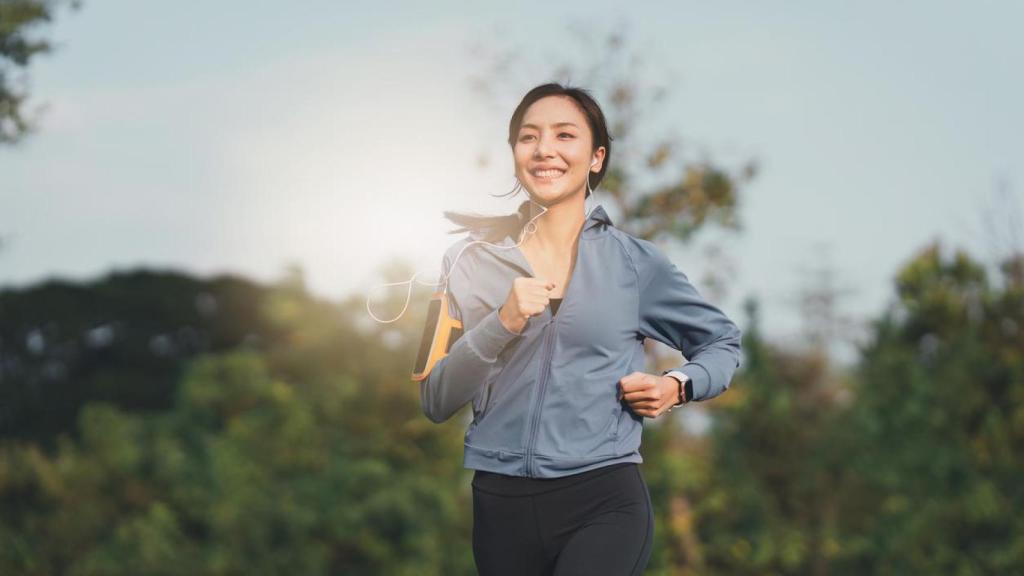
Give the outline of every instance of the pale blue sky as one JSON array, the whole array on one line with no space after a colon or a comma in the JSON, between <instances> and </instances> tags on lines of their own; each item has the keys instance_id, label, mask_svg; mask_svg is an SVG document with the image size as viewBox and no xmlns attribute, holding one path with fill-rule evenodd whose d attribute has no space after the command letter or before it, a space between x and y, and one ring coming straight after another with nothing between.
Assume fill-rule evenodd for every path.
<instances>
[{"instance_id":1,"label":"pale blue sky","mask_svg":"<svg viewBox=\"0 0 1024 576\"><path fill-rule=\"evenodd\" d=\"M378 267L397 254L417 264L425 281L434 281L443 249L454 240L441 209L506 213L520 201L488 197L511 188L511 160L504 154L486 171L473 166L482 147L502 152L510 108L531 85L551 79L541 74L506 97L508 111L486 106L467 90L467 76L480 61L465 54L470 43L491 38L531 46L533 62L567 45L566 24L585 22L601 35L623 19L646 55L648 74L672 74L671 98L657 121L731 166L747 156L761 160L762 172L743 192L743 235L724 238L735 267L734 282L718 304L740 321L743 296L761 297L768 334L791 339L800 326L792 299L825 245L841 286L853 289L842 309L861 318L877 315L891 296L893 273L917 249L936 236L986 257L994 248L982 215L997 207L995 190L1002 181L1017 203L1001 206L995 229L1023 222L1024 145L1022 3L844 3L642 3L630 9L603 2L429 3L86 2L80 12L60 15L52 32L60 47L32 67L34 102L50 104L39 133L17 148L0 150L0 233L8 240L0 258L0 285L23 285L54 276L80 280L139 265L185 269L202 275L231 270L263 281L278 278L289 261L302 264L312 291L333 299L401 278L383 278ZM666 249L698 285L710 263L700 248L721 236L709 234L690 247ZM375 309L377 316L390 319L400 311Z\"/></svg>"}]
</instances>

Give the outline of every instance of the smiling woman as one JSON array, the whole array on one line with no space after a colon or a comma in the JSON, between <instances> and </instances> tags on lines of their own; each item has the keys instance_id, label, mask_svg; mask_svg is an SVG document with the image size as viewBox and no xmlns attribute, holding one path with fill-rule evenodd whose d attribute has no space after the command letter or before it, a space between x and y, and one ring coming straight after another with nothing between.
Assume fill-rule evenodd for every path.
<instances>
[{"instance_id":1,"label":"smiling woman","mask_svg":"<svg viewBox=\"0 0 1024 576\"><path fill-rule=\"evenodd\" d=\"M488 217L445 214L471 232L447 249L442 264L440 303L432 305L458 323L459 333L445 353L418 377L423 412L433 423L446 421L467 404L472 404L473 418L464 436L464 466L473 470L473 552L480 575L527 574L635 575L643 572L652 551L654 517L647 485L638 465L644 418L658 418L684 402L709 400L726 390L739 363L741 332L729 318L701 297L685 275L654 244L617 229L601 205L584 212L585 201L608 169L610 139L598 104L582 89L546 84L529 91L513 115L508 129L517 180L530 196L515 215ZM645 374L644 339L653 338L683 352L688 362L659 374Z\"/></svg>"},{"instance_id":2,"label":"smiling woman","mask_svg":"<svg viewBox=\"0 0 1024 576\"><path fill-rule=\"evenodd\" d=\"M612 136L608 133L604 115L599 105L585 89L550 83L536 87L526 94L509 121L508 141L516 160L516 186L509 192L500 196L511 196L523 191L523 180L530 180L539 187L549 184L561 186L554 190L545 189L533 200L552 209L553 201L577 191L571 188L576 184L580 184L583 202L591 196L591 190L598 187L605 176L610 158ZM448 233L470 232L478 234L488 241L496 241L508 234L520 235L524 226L538 211L531 212L531 198L520 203L516 214L491 216L444 211L445 217L462 227ZM543 159L547 146L568 152L573 163L540 160L534 163L525 155L536 154ZM588 156L586 148L593 154L601 156L595 171L580 158ZM527 111L555 119L547 125L540 121L527 121ZM570 179L563 179L571 167ZM587 176L584 187L582 182L585 169Z\"/></svg>"},{"instance_id":3,"label":"smiling woman","mask_svg":"<svg viewBox=\"0 0 1024 576\"><path fill-rule=\"evenodd\" d=\"M642 573L650 557L654 526L650 495L638 465L643 418L656 418L688 400L706 400L725 390L739 361L740 330L719 310L702 299L684 275L653 244L616 229L601 205L585 212L586 200L607 172L611 141L601 109L585 90L546 83L528 92L511 117L508 136L518 184L511 194L525 188L529 197L513 215L487 217L444 212L470 234L447 249L442 267L440 304L460 328L454 344L419 377L422 407L429 420L442 423L470 402L474 417L464 437L464 465L473 470L473 552L480 575L561 574L621 575ZM660 375L642 373L645 362L643 340L649 336L683 351L690 362Z\"/></svg>"}]
</instances>

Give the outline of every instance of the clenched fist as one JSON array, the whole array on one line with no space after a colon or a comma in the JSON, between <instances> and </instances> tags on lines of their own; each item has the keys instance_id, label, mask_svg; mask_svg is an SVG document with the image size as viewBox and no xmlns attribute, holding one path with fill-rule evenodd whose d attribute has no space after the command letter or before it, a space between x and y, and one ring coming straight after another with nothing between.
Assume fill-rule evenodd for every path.
<instances>
[{"instance_id":1,"label":"clenched fist","mask_svg":"<svg viewBox=\"0 0 1024 576\"><path fill-rule=\"evenodd\" d=\"M499 309L499 318L510 331L518 334L522 332L528 319L533 316L539 315L549 304L549 294L556 286L555 282L541 278L525 277L518 277L513 281L513 285L505 302Z\"/></svg>"},{"instance_id":2,"label":"clenched fist","mask_svg":"<svg viewBox=\"0 0 1024 576\"><path fill-rule=\"evenodd\" d=\"M677 380L669 376L660 376L636 371L620 379L619 384L619 399L625 399L634 413L651 418L655 418L677 404L679 397L679 384Z\"/></svg>"}]
</instances>

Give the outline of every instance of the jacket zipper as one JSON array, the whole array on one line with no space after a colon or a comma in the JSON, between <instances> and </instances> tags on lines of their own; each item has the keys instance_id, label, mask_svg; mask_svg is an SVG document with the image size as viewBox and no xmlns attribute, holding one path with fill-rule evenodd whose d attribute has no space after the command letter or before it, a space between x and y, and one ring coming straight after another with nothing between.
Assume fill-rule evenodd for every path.
<instances>
[{"instance_id":1,"label":"jacket zipper","mask_svg":"<svg viewBox=\"0 0 1024 576\"><path fill-rule=\"evenodd\" d=\"M532 413L531 430L526 451L526 468L527 476L536 477L535 462L535 457L534 453L540 420L540 412L543 405L543 400L550 371L551 359L551 341L557 326L558 316L552 312L552 318L546 327L547 333L545 332L543 370L541 376L535 407ZM569 290L576 275L581 249L580 243L583 230L577 239L576 250L576 261L573 267L572 276L564 291L560 308L564 308ZM527 273L532 277L536 277L532 272L532 267ZM586 228L586 221L583 227Z\"/></svg>"},{"instance_id":2,"label":"jacket zipper","mask_svg":"<svg viewBox=\"0 0 1024 576\"><path fill-rule=\"evenodd\" d=\"M540 414L543 404L543 400L550 371L551 357L551 343L557 320L557 316L548 323L546 330L544 344L544 353L540 383L536 401L536 405L533 411L533 419L531 422L531 433L528 439L527 456L527 476L536 477L536 472L534 463L535 457L534 453L540 420Z\"/></svg>"}]
</instances>

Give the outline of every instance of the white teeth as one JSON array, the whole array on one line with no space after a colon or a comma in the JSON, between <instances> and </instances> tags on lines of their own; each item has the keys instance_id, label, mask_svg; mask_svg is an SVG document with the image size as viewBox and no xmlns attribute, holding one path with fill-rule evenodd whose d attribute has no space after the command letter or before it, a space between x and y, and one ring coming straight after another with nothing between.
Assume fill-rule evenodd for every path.
<instances>
[{"instance_id":1,"label":"white teeth","mask_svg":"<svg viewBox=\"0 0 1024 576\"><path fill-rule=\"evenodd\" d=\"M565 171L554 169L549 169L551 170L535 171L534 170L533 175L544 178L549 178L561 176Z\"/></svg>"}]
</instances>

